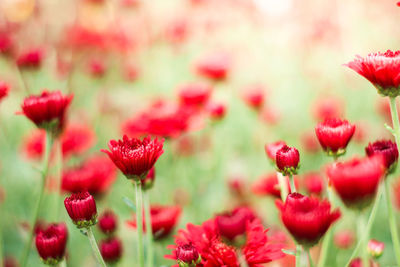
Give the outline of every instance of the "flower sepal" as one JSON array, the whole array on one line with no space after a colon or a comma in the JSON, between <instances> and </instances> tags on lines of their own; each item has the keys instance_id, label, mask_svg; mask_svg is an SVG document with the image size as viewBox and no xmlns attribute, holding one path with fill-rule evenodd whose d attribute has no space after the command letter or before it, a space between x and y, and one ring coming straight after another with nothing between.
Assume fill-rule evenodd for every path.
<instances>
[{"instance_id":1,"label":"flower sepal","mask_svg":"<svg viewBox=\"0 0 400 267\"><path fill-rule=\"evenodd\" d=\"M196 267L199 263L200 265L201 260L201 256L199 254L199 258L198 256L197 260L193 260L193 261L189 263L181 261L182 260L178 260L178 263L179 267Z\"/></svg>"},{"instance_id":2,"label":"flower sepal","mask_svg":"<svg viewBox=\"0 0 400 267\"><path fill-rule=\"evenodd\" d=\"M299 164L295 167L285 167L281 170L278 168L276 168L277 171L282 173L283 176L292 176L297 174L300 167L300 164Z\"/></svg>"},{"instance_id":3,"label":"flower sepal","mask_svg":"<svg viewBox=\"0 0 400 267\"><path fill-rule=\"evenodd\" d=\"M88 220L84 220L74 221L73 219L73 223L77 226L78 229L91 227L92 226L96 225L98 221L97 218L97 214L96 214L91 218L93 219ZM85 233L84 233L85 235L87 234Z\"/></svg>"},{"instance_id":4,"label":"flower sepal","mask_svg":"<svg viewBox=\"0 0 400 267\"><path fill-rule=\"evenodd\" d=\"M54 266L58 265L63 259L61 258L49 258L45 259L41 258L41 260L45 265Z\"/></svg>"},{"instance_id":5,"label":"flower sepal","mask_svg":"<svg viewBox=\"0 0 400 267\"><path fill-rule=\"evenodd\" d=\"M384 88L378 85L379 84L374 84L375 89L376 88L379 95L385 97L396 97L400 95L400 88L396 87L388 87Z\"/></svg>"}]
</instances>

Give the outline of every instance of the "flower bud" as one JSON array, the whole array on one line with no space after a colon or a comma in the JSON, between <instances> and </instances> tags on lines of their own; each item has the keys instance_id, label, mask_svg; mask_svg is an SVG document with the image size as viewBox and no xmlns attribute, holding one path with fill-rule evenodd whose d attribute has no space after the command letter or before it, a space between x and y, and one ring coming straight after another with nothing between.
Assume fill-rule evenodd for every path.
<instances>
[{"instance_id":1,"label":"flower bud","mask_svg":"<svg viewBox=\"0 0 400 267\"><path fill-rule=\"evenodd\" d=\"M76 224L78 228L86 228L95 225L97 222L97 214L96 203L92 195L87 192L75 193L68 197L64 200L64 204L67 211L74 224Z\"/></svg>"},{"instance_id":2,"label":"flower bud","mask_svg":"<svg viewBox=\"0 0 400 267\"><path fill-rule=\"evenodd\" d=\"M380 242L374 239L372 239L368 242L367 249L368 253L374 258L376 259L380 257L383 253L385 245L383 242Z\"/></svg>"},{"instance_id":3,"label":"flower bud","mask_svg":"<svg viewBox=\"0 0 400 267\"><path fill-rule=\"evenodd\" d=\"M189 244L185 244L177 247L175 252L176 254L176 258L178 262L180 267L194 267L201 262L201 257L196 248L190 243Z\"/></svg>"},{"instance_id":4,"label":"flower bud","mask_svg":"<svg viewBox=\"0 0 400 267\"><path fill-rule=\"evenodd\" d=\"M101 241L100 244L99 248L102 256L105 262L111 263L115 263L116 262L121 258L122 252L122 245L121 241L117 238L112 238Z\"/></svg>"},{"instance_id":5,"label":"flower bud","mask_svg":"<svg viewBox=\"0 0 400 267\"><path fill-rule=\"evenodd\" d=\"M284 176L297 174L298 169L299 167L299 163L300 157L299 152L296 148L285 145L280 149L276 152L276 164L278 168L278 169Z\"/></svg>"},{"instance_id":6,"label":"flower bud","mask_svg":"<svg viewBox=\"0 0 400 267\"><path fill-rule=\"evenodd\" d=\"M113 234L117 227L117 218L115 214L110 210L105 212L99 217L98 222L99 222L98 225L101 231L105 234Z\"/></svg>"},{"instance_id":7,"label":"flower bud","mask_svg":"<svg viewBox=\"0 0 400 267\"><path fill-rule=\"evenodd\" d=\"M373 143L369 143L369 145L365 148L366 154L370 157L376 155L381 155L383 158L384 164L386 168L386 173L391 173L395 170L397 163L399 155L396 143L395 143L390 140L381 140Z\"/></svg>"},{"instance_id":8,"label":"flower bud","mask_svg":"<svg viewBox=\"0 0 400 267\"><path fill-rule=\"evenodd\" d=\"M36 236L35 242L37 250L41 258L45 264L50 265L55 265L59 263L62 259L64 257L66 245L68 234L67 229L65 224L62 223L58 224L52 224L47 228L38 232Z\"/></svg>"}]
</instances>

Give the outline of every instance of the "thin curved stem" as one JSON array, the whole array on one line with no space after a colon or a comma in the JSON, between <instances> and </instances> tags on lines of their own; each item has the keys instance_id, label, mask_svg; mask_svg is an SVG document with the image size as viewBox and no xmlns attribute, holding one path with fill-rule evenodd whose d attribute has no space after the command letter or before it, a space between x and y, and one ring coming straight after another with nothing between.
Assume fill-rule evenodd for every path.
<instances>
[{"instance_id":1,"label":"thin curved stem","mask_svg":"<svg viewBox=\"0 0 400 267\"><path fill-rule=\"evenodd\" d=\"M101 266L106 267L106 265L100 252L94 236L92 231L91 227L88 227L87 229L87 233L86 233L88 238L93 252L97 261Z\"/></svg>"},{"instance_id":2,"label":"thin curved stem","mask_svg":"<svg viewBox=\"0 0 400 267\"><path fill-rule=\"evenodd\" d=\"M36 205L34 209L33 217L30 224L31 227L29 231L28 238L21 256L20 263L20 267L25 267L27 262L33 238L35 225L38 217L40 208L44 193L44 189L46 184L47 176L49 167L50 155L51 148L53 144L54 139L51 133L46 132L46 144L44 157L43 162L43 167L40 188L39 197L37 201Z\"/></svg>"},{"instance_id":3,"label":"thin curved stem","mask_svg":"<svg viewBox=\"0 0 400 267\"><path fill-rule=\"evenodd\" d=\"M278 183L280 187L281 198L284 203L286 199L286 198L288 194L288 191L286 177L284 176L279 172L277 172Z\"/></svg>"},{"instance_id":4,"label":"thin curved stem","mask_svg":"<svg viewBox=\"0 0 400 267\"><path fill-rule=\"evenodd\" d=\"M134 182L135 186L136 200L136 214L137 234L137 252L138 262L140 267L144 267L143 243L143 222L142 218L143 208L142 193L141 182L140 180Z\"/></svg>"},{"instance_id":5,"label":"thin curved stem","mask_svg":"<svg viewBox=\"0 0 400 267\"><path fill-rule=\"evenodd\" d=\"M61 140L57 140L55 143L56 151L56 158L57 156L56 163L56 173L55 177L56 181L56 191L54 205L54 211L53 215L54 217L54 221L58 221L59 215L60 207L62 192L61 184L62 176L62 161L63 163L62 145Z\"/></svg>"},{"instance_id":6,"label":"thin curved stem","mask_svg":"<svg viewBox=\"0 0 400 267\"><path fill-rule=\"evenodd\" d=\"M295 193L296 191L296 189L293 175L289 175L290 184L291 188L290 188L291 190L290 191L291 193Z\"/></svg>"},{"instance_id":7,"label":"thin curved stem","mask_svg":"<svg viewBox=\"0 0 400 267\"><path fill-rule=\"evenodd\" d=\"M144 198L144 203L145 219L146 231L147 251L146 267L153 267L154 258L153 241L151 218L150 206L149 193L146 191L143 192Z\"/></svg>"},{"instance_id":8,"label":"thin curved stem","mask_svg":"<svg viewBox=\"0 0 400 267\"><path fill-rule=\"evenodd\" d=\"M382 195L382 189L380 188L376 197L375 202L370 214L365 230L367 234L364 235L362 239L359 239L357 244L354 250L345 266L349 266L351 262L358 254L361 247L364 242L369 236L371 229L376 217L378 208L379 206L380 199Z\"/></svg>"}]
</instances>

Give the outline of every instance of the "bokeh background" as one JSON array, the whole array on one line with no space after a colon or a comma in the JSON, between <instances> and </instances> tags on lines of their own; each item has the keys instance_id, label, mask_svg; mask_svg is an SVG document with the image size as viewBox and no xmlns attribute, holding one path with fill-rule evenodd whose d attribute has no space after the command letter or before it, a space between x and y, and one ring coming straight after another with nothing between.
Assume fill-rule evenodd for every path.
<instances>
[{"instance_id":1,"label":"bokeh background","mask_svg":"<svg viewBox=\"0 0 400 267\"><path fill-rule=\"evenodd\" d=\"M183 228L188 222L198 224L218 213L244 203L252 206L270 229L282 229L272 197L255 195L251 190L252 184L263 175L275 171L264 153L264 144L281 139L298 148L301 154L300 185L303 175L313 171L324 175L324 166L332 160L321 151L313 127L327 114L335 114L357 124L356 134L349 146L345 158L364 154L364 148L370 141L391 137L383 125L390 117L388 103L379 98L372 86L362 78L343 66L357 54L364 55L375 51L398 50L400 31L398 25L400 10L394 1L348 0L319 1L313 0L100 0L0 0L0 41L9 38L12 48L0 57L0 79L10 84L10 93L0 104L0 168L1 210L0 216L4 256L18 258L22 250L32 210L38 194L40 161L26 154L28 139L37 131L32 123L17 113L24 97L31 93L39 93L44 88L74 93L74 99L69 110L69 122L86 126L93 132L93 143L83 151L65 160L62 167L66 169L107 147L108 140L122 137L122 124L157 101L177 103L181 85L194 82L206 83L214 87L210 99L226 105L226 116L217 122L210 119L206 111L200 112L183 133L165 142L165 152L156 165L156 183L150 193L151 203L182 206L182 213L175 229ZM133 212L124 202L123 197L134 199L133 189L122 175L118 173L118 178L97 200L99 213L107 208L114 210L119 218L118 236L123 239L124 255L118 266L135 266L135 231L125 223L133 218ZM68 246L68 266L94 266L89 244L70 221L61 202L57 202L56 191L49 184L40 218L51 222L54 209L61 210L59 220L67 222L70 235ZM383 203L370 237L386 242L386 249L379 263L383 266L395 266L385 209ZM213 80L198 73L196 66L203 60L215 60L226 69L227 77L221 80ZM32 49L42 52L42 66L21 72L15 63L19 54ZM156 266L169 266L173 263L162 256L169 253L166 246L173 243L172 235L156 242ZM345 230L356 231L355 215L342 207L343 216L337 224L336 231ZM334 247L329 259L330 266L343 266L352 252ZM262 104L257 110L245 100L255 89L263 96ZM28 266L41 266L37 252L32 248ZM53 163L50 175L56 177L60 169ZM268 266L292 266L281 261ZM96 231L96 237L101 240L101 234Z\"/></svg>"}]
</instances>

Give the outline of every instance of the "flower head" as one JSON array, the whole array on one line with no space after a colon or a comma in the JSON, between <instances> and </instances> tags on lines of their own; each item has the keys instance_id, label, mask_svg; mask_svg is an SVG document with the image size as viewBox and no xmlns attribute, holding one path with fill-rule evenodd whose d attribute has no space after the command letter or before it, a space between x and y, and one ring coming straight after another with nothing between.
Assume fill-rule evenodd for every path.
<instances>
[{"instance_id":1,"label":"flower head","mask_svg":"<svg viewBox=\"0 0 400 267\"><path fill-rule=\"evenodd\" d=\"M282 174L286 176L289 175L293 175L297 173L299 166L300 157L299 152L296 148L285 145L276 152L276 164L278 168L278 169Z\"/></svg>"},{"instance_id":2,"label":"flower head","mask_svg":"<svg viewBox=\"0 0 400 267\"><path fill-rule=\"evenodd\" d=\"M122 253L122 243L118 238L114 237L106 239L100 242L99 249L103 258L105 262L110 263L114 263L118 261L121 257Z\"/></svg>"},{"instance_id":3,"label":"flower head","mask_svg":"<svg viewBox=\"0 0 400 267\"><path fill-rule=\"evenodd\" d=\"M288 196L284 204L280 199L276 201L277 206L280 211L282 221L286 228L298 243L308 247L314 246L326 232L331 225L333 223L339 218L341 214L339 210L331 211L331 206L329 202L325 200L320 200L316 198L304 196L298 193L290 193Z\"/></svg>"},{"instance_id":4,"label":"flower head","mask_svg":"<svg viewBox=\"0 0 400 267\"><path fill-rule=\"evenodd\" d=\"M115 231L117 227L117 218L115 214L115 213L110 210L108 210L99 216L98 222L98 226L101 231L106 234L109 235L115 232Z\"/></svg>"},{"instance_id":5,"label":"flower head","mask_svg":"<svg viewBox=\"0 0 400 267\"><path fill-rule=\"evenodd\" d=\"M36 247L39 254L44 263L50 265L55 265L61 261L64 256L68 236L67 227L63 222L59 224L53 224L49 226L45 229L40 230L37 234L35 240Z\"/></svg>"},{"instance_id":6,"label":"flower head","mask_svg":"<svg viewBox=\"0 0 400 267\"><path fill-rule=\"evenodd\" d=\"M263 105L265 100L265 95L263 86L261 85L256 84L249 87L248 87L244 93L243 98L248 106L256 110L260 110Z\"/></svg>"},{"instance_id":7,"label":"flower head","mask_svg":"<svg viewBox=\"0 0 400 267\"><path fill-rule=\"evenodd\" d=\"M348 207L360 209L370 205L378 189L379 183L385 172L385 170L381 156L375 156L368 158L354 158L348 161L341 163L335 163L329 166L328 167L326 172L330 180L330 182L342 200Z\"/></svg>"},{"instance_id":8,"label":"flower head","mask_svg":"<svg viewBox=\"0 0 400 267\"><path fill-rule=\"evenodd\" d=\"M8 94L10 89L10 85L8 83L1 81L0 82L0 100L1 100L6 97L7 97Z\"/></svg>"},{"instance_id":9,"label":"flower head","mask_svg":"<svg viewBox=\"0 0 400 267\"><path fill-rule=\"evenodd\" d=\"M368 252L372 257L376 259L380 257L383 253L385 245L384 243L374 239L372 239L368 242L367 246L367 250Z\"/></svg>"},{"instance_id":10,"label":"flower head","mask_svg":"<svg viewBox=\"0 0 400 267\"><path fill-rule=\"evenodd\" d=\"M354 232L349 230L342 230L335 233L334 238L334 242L337 247L341 249L347 249L351 247L354 243L355 239L354 234Z\"/></svg>"},{"instance_id":11,"label":"flower head","mask_svg":"<svg viewBox=\"0 0 400 267\"><path fill-rule=\"evenodd\" d=\"M197 63L196 68L198 74L212 80L219 81L224 80L227 78L229 70L231 63L229 58L226 54L220 53L215 53L217 54L212 54L204 58Z\"/></svg>"},{"instance_id":12,"label":"flower head","mask_svg":"<svg viewBox=\"0 0 400 267\"><path fill-rule=\"evenodd\" d=\"M322 147L328 154L336 157L345 153L347 146L355 131L355 125L351 124L346 120L334 119L327 119L323 122L318 124L315 128L315 132L320 143Z\"/></svg>"},{"instance_id":13,"label":"flower head","mask_svg":"<svg viewBox=\"0 0 400 267\"><path fill-rule=\"evenodd\" d=\"M198 252L196 248L190 243L186 243L188 244L184 244L177 247L175 252L176 256L176 259L180 265L191 267L196 266L201 261L201 257Z\"/></svg>"},{"instance_id":14,"label":"flower head","mask_svg":"<svg viewBox=\"0 0 400 267\"><path fill-rule=\"evenodd\" d=\"M40 68L40 67L42 63L44 54L42 50L40 49L33 49L22 52L17 58L16 61L17 66L22 69L35 69Z\"/></svg>"},{"instance_id":15,"label":"flower head","mask_svg":"<svg viewBox=\"0 0 400 267\"><path fill-rule=\"evenodd\" d=\"M369 143L367 147L365 148L366 154L370 157L376 155L381 155L383 158L385 167L386 167L388 173L390 173L394 171L396 167L399 155L399 154L396 143L395 143L390 140L381 140L373 143Z\"/></svg>"},{"instance_id":16,"label":"flower head","mask_svg":"<svg viewBox=\"0 0 400 267\"><path fill-rule=\"evenodd\" d=\"M64 204L67 211L74 224L76 224L78 228L84 228L97 224L97 214L96 203L92 195L87 192L82 192L80 193L74 193L69 197L64 200Z\"/></svg>"},{"instance_id":17,"label":"flower head","mask_svg":"<svg viewBox=\"0 0 400 267\"><path fill-rule=\"evenodd\" d=\"M313 194L318 195L318 196L322 194L324 189L324 181L321 175L317 173L313 172L311 172L304 175L303 181L306 189L309 194Z\"/></svg>"},{"instance_id":18,"label":"flower head","mask_svg":"<svg viewBox=\"0 0 400 267\"><path fill-rule=\"evenodd\" d=\"M207 106L206 108L209 115L211 119L216 120L220 120L225 117L226 113L226 105L222 103L212 102L210 102Z\"/></svg>"},{"instance_id":19,"label":"flower head","mask_svg":"<svg viewBox=\"0 0 400 267\"><path fill-rule=\"evenodd\" d=\"M37 127L42 128L53 133L58 134L62 131L64 125L65 119L66 111L72 99L72 95L64 96L60 91L56 91L52 92L43 91L40 95L33 95L28 97L24 99L22 106L22 113L34 123L35 123Z\"/></svg>"},{"instance_id":20,"label":"flower head","mask_svg":"<svg viewBox=\"0 0 400 267\"><path fill-rule=\"evenodd\" d=\"M150 170L154 165L163 152L163 140L159 141L157 138L153 140L149 137L147 137L142 140L135 138L130 138L125 135L122 140L111 140L108 144L110 151L104 150L101 151L107 153L109 157L128 179L133 179L137 180L145 178Z\"/></svg>"},{"instance_id":21,"label":"flower head","mask_svg":"<svg viewBox=\"0 0 400 267\"><path fill-rule=\"evenodd\" d=\"M397 97L400 93L400 51L393 52L389 50L384 53L379 52L377 53L372 53L365 57L358 56L352 61L345 65L352 69L372 83L376 88L380 95L384 96Z\"/></svg>"},{"instance_id":22,"label":"flower head","mask_svg":"<svg viewBox=\"0 0 400 267\"><path fill-rule=\"evenodd\" d=\"M212 91L212 87L206 84L202 83L191 83L183 86L182 87L179 92L179 98L181 105L183 105L193 107L200 107L204 106L207 102L209 98Z\"/></svg>"}]
</instances>

